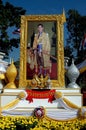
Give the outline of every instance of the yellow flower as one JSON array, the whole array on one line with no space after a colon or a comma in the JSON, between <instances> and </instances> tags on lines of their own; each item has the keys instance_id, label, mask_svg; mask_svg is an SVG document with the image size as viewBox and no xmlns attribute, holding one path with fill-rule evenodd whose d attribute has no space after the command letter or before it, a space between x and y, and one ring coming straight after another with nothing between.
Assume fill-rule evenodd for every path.
<instances>
[{"instance_id":1,"label":"yellow flower","mask_svg":"<svg viewBox=\"0 0 86 130\"><path fill-rule=\"evenodd\" d=\"M6 117L2 116L0 119L0 128L3 130L5 130L5 128L8 129L14 130L16 127L16 123L20 123L19 124L24 126L27 127L29 125L35 123L33 122L37 122L36 126L33 127L36 127L32 129L32 128L29 130L51 130L51 128L53 128L57 130L57 129L60 130L64 130L62 129L67 130L74 130L72 129L77 130L81 129L80 128L85 126L86 124L86 119L80 119L82 120L78 119L67 121L63 121L65 122L60 121L48 120L47 118L43 118L40 120L39 120L36 118L32 116L31 117L15 116L17 117L5 116Z\"/></svg>"}]
</instances>

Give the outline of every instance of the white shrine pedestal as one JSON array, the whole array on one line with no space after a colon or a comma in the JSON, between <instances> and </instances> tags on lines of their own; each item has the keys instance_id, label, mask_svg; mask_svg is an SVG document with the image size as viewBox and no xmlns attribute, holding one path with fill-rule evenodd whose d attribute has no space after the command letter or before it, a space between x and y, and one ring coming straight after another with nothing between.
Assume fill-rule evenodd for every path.
<instances>
[{"instance_id":1,"label":"white shrine pedestal","mask_svg":"<svg viewBox=\"0 0 86 130\"><path fill-rule=\"evenodd\" d=\"M25 109L29 109L33 108L32 109L39 106L41 106L51 109L49 108L53 109L60 108L62 107L56 102L51 103L47 101L49 100L48 99L33 99L33 102L29 103L30 102L26 100L22 101L21 102L18 107L21 109L23 108L23 110ZM65 97L67 99L71 102L75 104L80 107L82 107L83 104L82 95L80 91L80 88L75 89L69 88L57 88L56 91L59 91L63 93L63 97ZM26 90L24 89L4 89L3 93L0 94L0 107L2 107L6 105L16 99L17 97L20 92Z\"/></svg>"}]
</instances>

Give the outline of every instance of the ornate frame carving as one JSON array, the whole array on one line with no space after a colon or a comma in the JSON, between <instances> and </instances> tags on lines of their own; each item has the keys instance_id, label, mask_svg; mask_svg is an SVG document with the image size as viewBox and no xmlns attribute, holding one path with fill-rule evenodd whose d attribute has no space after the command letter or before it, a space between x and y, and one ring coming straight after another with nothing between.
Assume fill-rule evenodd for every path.
<instances>
[{"instance_id":1,"label":"ornate frame carving","mask_svg":"<svg viewBox=\"0 0 86 130\"><path fill-rule=\"evenodd\" d=\"M19 88L24 88L28 86L29 86L30 80L29 78L27 81L26 76L26 61L27 59L26 52L27 46L26 48L27 44L26 46L27 42L27 36L28 26L28 22L33 21L33 22L37 21L39 22L40 20L40 22L44 21L48 22L46 21L50 22L48 21L55 21L56 23L56 29L58 33L56 33L56 35L58 39L56 45L57 43L57 53L58 69L58 79L56 80L52 80L53 87L51 88L63 87L65 86L64 73L64 44L63 46L64 42L63 29L63 25L65 21L65 16L64 12L60 15L27 15L27 16L25 15L21 16L21 32L20 47L20 68L19 83Z\"/></svg>"}]
</instances>

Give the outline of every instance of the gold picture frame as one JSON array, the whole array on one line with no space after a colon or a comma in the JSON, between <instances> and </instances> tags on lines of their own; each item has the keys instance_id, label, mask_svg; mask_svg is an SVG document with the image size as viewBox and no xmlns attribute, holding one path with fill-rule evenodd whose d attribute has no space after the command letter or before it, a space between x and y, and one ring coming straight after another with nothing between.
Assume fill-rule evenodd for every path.
<instances>
[{"instance_id":1,"label":"gold picture frame","mask_svg":"<svg viewBox=\"0 0 86 130\"><path fill-rule=\"evenodd\" d=\"M19 82L19 88L24 88L29 87L31 80L32 79L27 79L27 52L26 54L27 50L27 45L29 41L28 42L28 38L30 34L28 33L30 28L32 28L31 26L31 22L33 26L34 24L35 23L43 23L43 22L48 24L53 23L55 23L55 27L54 30L56 30L56 47L54 49L56 48L56 53L57 67L56 74L58 75L57 78L53 79L51 79L52 83L52 88L63 87L65 86L64 65L64 32L63 34L64 28L65 16L64 12L60 15L25 15L21 16L21 30L20 47L20 65Z\"/></svg>"}]
</instances>

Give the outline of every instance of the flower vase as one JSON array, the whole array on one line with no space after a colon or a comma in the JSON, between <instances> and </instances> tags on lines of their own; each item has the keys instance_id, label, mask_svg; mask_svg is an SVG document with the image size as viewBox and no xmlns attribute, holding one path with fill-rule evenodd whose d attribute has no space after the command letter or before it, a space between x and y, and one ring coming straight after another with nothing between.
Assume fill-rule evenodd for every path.
<instances>
[{"instance_id":1,"label":"flower vase","mask_svg":"<svg viewBox=\"0 0 86 130\"><path fill-rule=\"evenodd\" d=\"M70 82L67 87L70 88L79 88L79 86L76 82L77 78L78 78L80 73L77 67L75 66L74 61L75 60L72 60L72 64L68 67L67 74L67 76L70 81Z\"/></svg>"}]
</instances>

